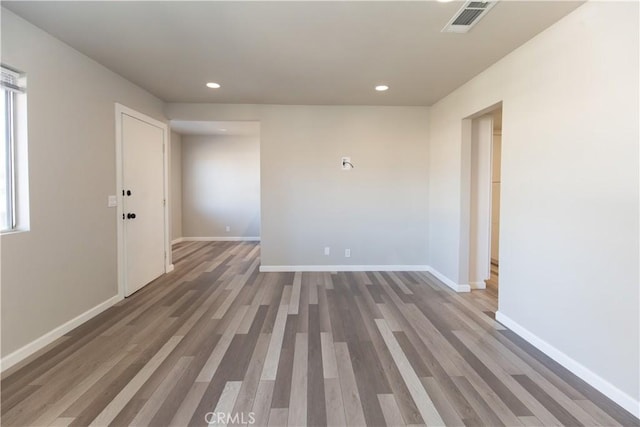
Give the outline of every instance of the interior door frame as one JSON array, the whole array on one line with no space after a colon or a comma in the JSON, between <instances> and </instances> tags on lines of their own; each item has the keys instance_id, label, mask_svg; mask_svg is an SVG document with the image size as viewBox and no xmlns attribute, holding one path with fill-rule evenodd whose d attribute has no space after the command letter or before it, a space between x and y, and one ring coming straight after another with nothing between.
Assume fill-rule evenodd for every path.
<instances>
[{"instance_id":1,"label":"interior door frame","mask_svg":"<svg viewBox=\"0 0 640 427\"><path fill-rule=\"evenodd\" d=\"M458 275L459 279L459 292L468 292L472 289L485 289L486 283L470 280L470 276L472 267L471 262L471 217L472 213L471 202L472 188L471 184L472 154L472 145L474 141L473 121L487 115L496 109L503 108L503 102L500 101L462 119L461 167L460 216L459 255ZM491 199L492 195L491 180L489 180L488 196L489 200L488 221L488 254L487 267L490 272L491 228ZM489 151L490 173L493 167L492 162L492 155L493 143ZM490 135L493 137L493 130Z\"/></svg>"},{"instance_id":2,"label":"interior door frame","mask_svg":"<svg viewBox=\"0 0 640 427\"><path fill-rule=\"evenodd\" d=\"M115 105L116 147L115 145L116 163L117 233L117 268L118 294L120 298L124 298L126 289L126 255L123 216L124 212L123 181L123 157L122 118L124 114L162 129L163 145L163 178L164 218L164 247L165 251L164 270L165 274L173 271L174 267L172 263L169 224L169 179L168 175L169 165L168 157L169 145L167 124L116 102Z\"/></svg>"}]
</instances>

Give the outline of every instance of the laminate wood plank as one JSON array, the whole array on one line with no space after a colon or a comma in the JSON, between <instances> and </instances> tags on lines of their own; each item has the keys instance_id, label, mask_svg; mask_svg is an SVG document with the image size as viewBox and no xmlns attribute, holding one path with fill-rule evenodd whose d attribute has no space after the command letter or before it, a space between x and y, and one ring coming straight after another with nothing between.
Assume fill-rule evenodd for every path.
<instances>
[{"instance_id":1,"label":"laminate wood plank","mask_svg":"<svg viewBox=\"0 0 640 427\"><path fill-rule=\"evenodd\" d=\"M583 399L581 400L577 400L574 402L580 406L596 420L597 425L606 426L621 426L618 422L601 409L595 405L592 401Z\"/></svg>"},{"instance_id":2,"label":"laminate wood plank","mask_svg":"<svg viewBox=\"0 0 640 427\"><path fill-rule=\"evenodd\" d=\"M336 301L339 309L338 314L342 323L342 329L345 336L345 340L349 342L366 341L371 340L363 319L361 311L353 308L357 307L356 298L361 298L361 292L358 292L358 287L354 284L347 284L344 276L338 274L338 280L335 285L338 297Z\"/></svg>"},{"instance_id":3,"label":"laminate wood plank","mask_svg":"<svg viewBox=\"0 0 640 427\"><path fill-rule=\"evenodd\" d=\"M463 371L464 377L470 384L472 388L492 410L501 421L498 425L503 424L507 426L519 426L521 423L516 415L507 404L500 397L474 368L467 366ZM464 395L467 396L465 392L464 388L459 388ZM469 397L470 404L473 406L473 400ZM455 378L462 378L460 377L452 377Z\"/></svg>"},{"instance_id":4,"label":"laminate wood plank","mask_svg":"<svg viewBox=\"0 0 640 427\"><path fill-rule=\"evenodd\" d=\"M217 341L220 337L217 334L216 339L210 340L202 345L201 351L182 351L181 356L189 355L193 357L192 361L188 366L183 375L178 379L165 400L160 407L149 424L155 427L163 427L169 425L179 412L183 424L187 423L201 400L206 390L206 383L196 383L195 381ZM188 418L185 412L189 413Z\"/></svg>"},{"instance_id":5,"label":"laminate wood plank","mask_svg":"<svg viewBox=\"0 0 640 427\"><path fill-rule=\"evenodd\" d=\"M155 413L160 407L169 394L171 389L184 373L193 359L193 357L181 357L176 363L169 373L164 379L160 385L145 403L143 407L139 410L129 425L134 426L140 426L149 424Z\"/></svg>"},{"instance_id":6,"label":"laminate wood plank","mask_svg":"<svg viewBox=\"0 0 640 427\"><path fill-rule=\"evenodd\" d=\"M342 321L338 304L338 298L335 289L332 284L332 288L326 290L328 305L329 317L331 324L331 331L335 342L345 342L346 340L345 334L343 330Z\"/></svg>"},{"instance_id":7,"label":"laminate wood plank","mask_svg":"<svg viewBox=\"0 0 640 427\"><path fill-rule=\"evenodd\" d=\"M332 289L333 289L333 279L331 274L327 272L325 272L324 274L323 272L323 277L324 285L327 290Z\"/></svg>"},{"instance_id":8,"label":"laminate wood plank","mask_svg":"<svg viewBox=\"0 0 640 427\"><path fill-rule=\"evenodd\" d=\"M467 378L462 376L463 377L453 377L452 380L480 418L482 426L483 425L499 427L508 425L498 417L491 406L486 401L473 387ZM509 425L518 425L517 419L513 415Z\"/></svg>"},{"instance_id":9,"label":"laminate wood plank","mask_svg":"<svg viewBox=\"0 0 640 427\"><path fill-rule=\"evenodd\" d=\"M413 304L407 304L403 313L411 324L415 325L414 329L422 341L426 344L430 344L429 347L433 355L438 362L449 376L457 376L461 375L461 368L465 363L462 357L455 350L450 341L444 334L448 334L449 330L441 327L439 328L421 311Z\"/></svg>"},{"instance_id":10,"label":"laminate wood plank","mask_svg":"<svg viewBox=\"0 0 640 427\"><path fill-rule=\"evenodd\" d=\"M512 409L516 415L523 416L527 416L531 415L535 416L545 425L562 425L557 418L520 384L499 365L494 361L487 357L476 345L466 351L470 358L473 356L474 361L483 366L486 370L487 378L492 378L495 382L496 386L493 390L499 390L506 396L511 399L511 403L515 409ZM529 414L517 413L518 407L518 401L523 407L525 412L529 412ZM455 338L462 348L464 344L455 333L451 335L453 341L455 336Z\"/></svg>"},{"instance_id":11,"label":"laminate wood plank","mask_svg":"<svg viewBox=\"0 0 640 427\"><path fill-rule=\"evenodd\" d=\"M403 332L394 332L395 337L414 370L419 377L431 377L432 375L429 369L423 361L420 356L412 345L406 334Z\"/></svg>"},{"instance_id":12,"label":"laminate wood plank","mask_svg":"<svg viewBox=\"0 0 640 427\"><path fill-rule=\"evenodd\" d=\"M338 378L338 372L336 359L333 338L332 333L322 332L321 335L321 350L322 354L323 376L325 379Z\"/></svg>"},{"instance_id":13,"label":"laminate wood plank","mask_svg":"<svg viewBox=\"0 0 640 427\"><path fill-rule=\"evenodd\" d=\"M382 316L387 322L390 328L394 332L401 332L404 330L402 326L400 321L396 318L394 312L388 308L388 307L385 303L381 303L376 305L377 306Z\"/></svg>"},{"instance_id":14,"label":"laminate wood plank","mask_svg":"<svg viewBox=\"0 0 640 427\"><path fill-rule=\"evenodd\" d=\"M264 381L275 380L281 353L285 330L285 325L287 320L288 306L287 304L280 305L278 310L274 326L274 331L272 335L260 380Z\"/></svg>"},{"instance_id":15,"label":"laminate wood plank","mask_svg":"<svg viewBox=\"0 0 640 427\"><path fill-rule=\"evenodd\" d=\"M311 305L316 305L319 303L318 290L318 286L316 283L312 282L309 286L309 296L308 303Z\"/></svg>"},{"instance_id":16,"label":"laminate wood plank","mask_svg":"<svg viewBox=\"0 0 640 427\"><path fill-rule=\"evenodd\" d=\"M416 374L413 370L406 356L402 351L386 321L378 318L375 322L404 380L423 418L428 425L444 426L445 424L428 394L425 390Z\"/></svg>"},{"instance_id":17,"label":"laminate wood plank","mask_svg":"<svg viewBox=\"0 0 640 427\"><path fill-rule=\"evenodd\" d=\"M413 292L407 285L399 276L397 273L391 272L386 274L391 278L391 279L405 295L413 295Z\"/></svg>"},{"instance_id":18,"label":"laminate wood plank","mask_svg":"<svg viewBox=\"0 0 640 427\"><path fill-rule=\"evenodd\" d=\"M274 285L274 289L269 299L270 303L267 304L268 308L267 316L265 320L265 324L263 326L262 333L266 333L273 334L278 312L281 310L281 305L287 305L287 312L288 310L288 303L290 298L291 286L282 286L276 282Z\"/></svg>"},{"instance_id":19,"label":"laminate wood plank","mask_svg":"<svg viewBox=\"0 0 640 427\"><path fill-rule=\"evenodd\" d=\"M304 282L308 282L309 278L303 275L303 283L300 294L300 299L299 303L297 332L308 333L309 325L309 303L308 298L309 288L309 284Z\"/></svg>"},{"instance_id":20,"label":"laminate wood plank","mask_svg":"<svg viewBox=\"0 0 640 427\"><path fill-rule=\"evenodd\" d=\"M294 277L293 286L291 294L291 298L289 304L289 309L288 314L298 314L299 310L300 299L302 282L302 273L296 272Z\"/></svg>"},{"instance_id":21,"label":"laminate wood plank","mask_svg":"<svg viewBox=\"0 0 640 427\"><path fill-rule=\"evenodd\" d=\"M312 426L321 425L326 425L327 421L326 416L326 412L324 404L325 400L323 362L319 313L319 308L317 304L310 304L309 309L308 355L307 370L308 380L307 387L307 424ZM315 288L315 284L311 285Z\"/></svg>"},{"instance_id":22,"label":"laminate wood plank","mask_svg":"<svg viewBox=\"0 0 640 427\"><path fill-rule=\"evenodd\" d=\"M555 401L536 384L531 379L525 375L512 375L513 378L519 383L539 402L560 422L560 425L583 426L584 424L574 417L570 412ZM544 423L545 421L536 414L537 418Z\"/></svg>"},{"instance_id":23,"label":"laminate wood plank","mask_svg":"<svg viewBox=\"0 0 640 427\"><path fill-rule=\"evenodd\" d=\"M407 424L422 424L423 420L407 388L395 363L374 322L376 318L373 314L364 307L359 298L357 303L368 320L364 322L367 329L376 357L379 361L382 370L394 395L403 417Z\"/></svg>"},{"instance_id":24,"label":"laminate wood plank","mask_svg":"<svg viewBox=\"0 0 640 427\"><path fill-rule=\"evenodd\" d=\"M553 399L584 425L596 425L597 423L595 419L581 407L575 403L573 399L562 390L558 388L531 367L519 359L491 335L483 335L474 338L471 334L464 331L457 331L456 334L470 348L474 347L476 353L483 352L489 358L493 360L510 374L515 375L525 375Z\"/></svg>"},{"instance_id":25,"label":"laminate wood plank","mask_svg":"<svg viewBox=\"0 0 640 427\"><path fill-rule=\"evenodd\" d=\"M289 412L288 408L272 408L270 412L268 426L271 427L287 427L288 423L289 416ZM297 424L293 424L292 426L297 426Z\"/></svg>"},{"instance_id":26,"label":"laminate wood plank","mask_svg":"<svg viewBox=\"0 0 640 427\"><path fill-rule=\"evenodd\" d=\"M272 398L275 381L271 380L262 381L262 379L258 385L254 402L252 409L253 415L254 413L255 424L259 426L263 426L268 424L270 414Z\"/></svg>"},{"instance_id":27,"label":"laminate wood plank","mask_svg":"<svg viewBox=\"0 0 640 427\"><path fill-rule=\"evenodd\" d=\"M218 426L227 426L229 419L238 415L232 413L232 410L235 405L236 400L242 384L240 381L230 381L227 382L217 403L211 414L206 414L212 418L210 418L208 424Z\"/></svg>"},{"instance_id":28,"label":"laminate wood plank","mask_svg":"<svg viewBox=\"0 0 640 427\"><path fill-rule=\"evenodd\" d=\"M275 381L273 395L271 403L273 408L282 408L289 407L293 370L298 315L287 315L287 319L280 354Z\"/></svg>"},{"instance_id":29,"label":"laminate wood plank","mask_svg":"<svg viewBox=\"0 0 640 427\"><path fill-rule=\"evenodd\" d=\"M321 332L326 333L331 333L331 323L329 311L329 305L327 297L326 290L323 285L318 285L317 289L318 293L318 303L320 319L320 324Z\"/></svg>"},{"instance_id":30,"label":"laminate wood plank","mask_svg":"<svg viewBox=\"0 0 640 427\"><path fill-rule=\"evenodd\" d=\"M227 378L230 380L242 381L244 379L256 347L267 311L267 307L261 306L258 311L253 324L247 334L239 334L235 337L242 343L237 347L237 351L230 347L229 354L234 355L234 364L232 370L226 372Z\"/></svg>"},{"instance_id":31,"label":"laminate wood plank","mask_svg":"<svg viewBox=\"0 0 640 427\"><path fill-rule=\"evenodd\" d=\"M324 380L325 399L325 403L327 423L328 426L347 426L346 422L344 405L339 378L328 378Z\"/></svg>"},{"instance_id":32,"label":"laminate wood plank","mask_svg":"<svg viewBox=\"0 0 640 427\"><path fill-rule=\"evenodd\" d=\"M308 380L308 333L296 333L291 388L288 416L288 425L297 426L307 425L308 400L307 402Z\"/></svg>"},{"instance_id":33,"label":"laminate wood plank","mask_svg":"<svg viewBox=\"0 0 640 427\"><path fill-rule=\"evenodd\" d=\"M371 355L372 348L370 342L362 341L356 342L348 342L347 345L350 355L351 363L359 393L362 407L367 425L379 425L384 423L384 417L377 397L377 393L389 393L391 390L377 361Z\"/></svg>"},{"instance_id":34,"label":"laminate wood plank","mask_svg":"<svg viewBox=\"0 0 640 427\"><path fill-rule=\"evenodd\" d=\"M173 336L158 352L121 391L89 425L98 426L108 425L117 415L127 403L159 366L162 362L169 354L176 347L183 337L181 336Z\"/></svg>"},{"instance_id":35,"label":"laminate wood plank","mask_svg":"<svg viewBox=\"0 0 640 427\"><path fill-rule=\"evenodd\" d=\"M33 423L33 425L49 425L61 416L64 410L85 394L91 387L122 359L130 353L123 351L112 359L104 363L81 381L78 385L69 390L53 403L49 404L47 408ZM60 417L63 419L69 419L73 421L75 417Z\"/></svg>"},{"instance_id":36,"label":"laminate wood plank","mask_svg":"<svg viewBox=\"0 0 640 427\"><path fill-rule=\"evenodd\" d=\"M237 399L234 409L234 413L249 413L253 407L260 381L260 376L264 363L271 335L261 333L257 341L247 370L242 382L242 386Z\"/></svg>"},{"instance_id":37,"label":"laminate wood plank","mask_svg":"<svg viewBox=\"0 0 640 427\"><path fill-rule=\"evenodd\" d=\"M539 419L534 416L520 416L522 417L518 417L523 426L532 427L539 427L543 425L543 424Z\"/></svg>"},{"instance_id":38,"label":"laminate wood plank","mask_svg":"<svg viewBox=\"0 0 640 427\"><path fill-rule=\"evenodd\" d=\"M108 425L110 427L117 427L127 425L129 425L131 421L136 415L141 410L145 403L145 399L141 398L136 395L134 395L118 413L114 418ZM77 423L73 425L77 425Z\"/></svg>"},{"instance_id":39,"label":"laminate wood plank","mask_svg":"<svg viewBox=\"0 0 640 427\"><path fill-rule=\"evenodd\" d=\"M3 412L3 416L7 414L14 406L18 404L38 390L42 385L25 384L21 384L11 393L7 392L2 396L1 405Z\"/></svg>"},{"instance_id":40,"label":"laminate wood plank","mask_svg":"<svg viewBox=\"0 0 640 427\"><path fill-rule=\"evenodd\" d=\"M229 347L239 325L247 310L248 306L242 306L235 314L228 328L222 336L212 352L209 358L202 369L196 381L199 382L206 382L211 381L217 370L223 358Z\"/></svg>"},{"instance_id":41,"label":"laminate wood plank","mask_svg":"<svg viewBox=\"0 0 640 427\"><path fill-rule=\"evenodd\" d=\"M403 419L399 408L393 394L378 394L378 399L384 416L385 422L387 426L398 426L406 424Z\"/></svg>"},{"instance_id":42,"label":"laminate wood plank","mask_svg":"<svg viewBox=\"0 0 640 427\"><path fill-rule=\"evenodd\" d=\"M67 427L71 425L75 419L71 417L61 417L56 419L51 423L47 425L49 426L54 427Z\"/></svg>"},{"instance_id":43,"label":"laminate wood plank","mask_svg":"<svg viewBox=\"0 0 640 427\"><path fill-rule=\"evenodd\" d=\"M86 425L90 423L142 368L146 362L138 353L131 353L123 359L112 368L101 378L97 381L78 399L63 411L61 417L71 417L75 418L74 423Z\"/></svg>"},{"instance_id":44,"label":"laminate wood plank","mask_svg":"<svg viewBox=\"0 0 640 427\"><path fill-rule=\"evenodd\" d=\"M184 400L171 420L169 424L174 427L187 426L208 387L208 383L202 382L195 382L187 394Z\"/></svg>"},{"instance_id":45,"label":"laminate wood plank","mask_svg":"<svg viewBox=\"0 0 640 427\"><path fill-rule=\"evenodd\" d=\"M529 370L527 367L519 364L515 361L507 356L508 351L501 352L494 349L490 343L493 339L485 333L475 334L462 330L454 330L453 333L475 354L481 352L486 355L487 358L491 358L507 373L511 375L526 374Z\"/></svg>"},{"instance_id":46,"label":"laminate wood plank","mask_svg":"<svg viewBox=\"0 0 640 427\"><path fill-rule=\"evenodd\" d=\"M537 360L526 351L505 337L502 332L498 333L494 332L490 335L495 339L488 342L499 350L503 349L513 356L516 360L522 362L523 365L527 367L525 370L527 374L535 373L545 378L545 379L569 398L573 400L587 399L577 388L565 381L564 377L558 375L551 369Z\"/></svg>"},{"instance_id":47,"label":"laminate wood plank","mask_svg":"<svg viewBox=\"0 0 640 427\"><path fill-rule=\"evenodd\" d=\"M247 334L253 323L259 308L262 307L266 307L258 304L253 304L248 306L247 311L240 324L237 330L237 334ZM265 308L265 317L266 315L267 308Z\"/></svg>"},{"instance_id":48,"label":"laminate wood plank","mask_svg":"<svg viewBox=\"0 0 640 427\"><path fill-rule=\"evenodd\" d=\"M454 408L438 383L437 380L432 377L419 378L428 394L432 399L436 408L447 426L479 425L481 425L479 418L467 419L464 421Z\"/></svg>"},{"instance_id":49,"label":"laminate wood plank","mask_svg":"<svg viewBox=\"0 0 640 427\"><path fill-rule=\"evenodd\" d=\"M335 350L338 367L341 390L346 422L350 426L359 426L366 425L365 418L355 377L352 367L348 348L346 343L335 343Z\"/></svg>"},{"instance_id":50,"label":"laminate wood plank","mask_svg":"<svg viewBox=\"0 0 640 427\"><path fill-rule=\"evenodd\" d=\"M380 310L378 305L372 296L370 289L377 287L372 284L370 285L365 285L360 297L357 298L362 301L363 301L369 314L368 318L384 318Z\"/></svg>"},{"instance_id":51,"label":"laminate wood plank","mask_svg":"<svg viewBox=\"0 0 640 427\"><path fill-rule=\"evenodd\" d=\"M379 285L374 285L373 282L371 286L367 286L367 291L372 298L376 304L384 304L384 300L382 298L381 293L382 291Z\"/></svg>"}]
</instances>

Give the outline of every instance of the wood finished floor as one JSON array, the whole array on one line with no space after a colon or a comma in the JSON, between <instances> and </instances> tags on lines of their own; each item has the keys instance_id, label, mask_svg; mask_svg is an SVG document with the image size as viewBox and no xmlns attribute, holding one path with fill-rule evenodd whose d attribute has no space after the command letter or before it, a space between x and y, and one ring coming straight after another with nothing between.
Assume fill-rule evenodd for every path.
<instances>
[{"instance_id":1,"label":"wood finished floor","mask_svg":"<svg viewBox=\"0 0 640 427\"><path fill-rule=\"evenodd\" d=\"M497 302L489 291L455 294L427 273L259 273L259 246L254 243L190 242L174 246L175 271L156 280L141 291L64 336L25 365L10 370L2 380L2 426L63 425L141 425L164 426L206 425L206 413L237 415L237 419L216 418L212 421L249 422L262 426L343 425L355 426L412 425L523 426L554 425L637 425L639 421L493 320Z\"/></svg>"}]
</instances>

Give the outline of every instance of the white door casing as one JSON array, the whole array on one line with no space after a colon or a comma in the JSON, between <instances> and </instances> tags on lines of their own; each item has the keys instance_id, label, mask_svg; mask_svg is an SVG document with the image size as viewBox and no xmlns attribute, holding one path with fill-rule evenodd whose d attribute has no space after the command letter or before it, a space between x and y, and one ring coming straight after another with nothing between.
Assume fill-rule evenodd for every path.
<instances>
[{"instance_id":1,"label":"white door casing","mask_svg":"<svg viewBox=\"0 0 640 427\"><path fill-rule=\"evenodd\" d=\"M491 114L472 120L471 161L470 205L469 284L474 288L485 288L484 281L490 278L491 238L492 183L492 156L493 134L493 118Z\"/></svg>"},{"instance_id":2,"label":"white door casing","mask_svg":"<svg viewBox=\"0 0 640 427\"><path fill-rule=\"evenodd\" d=\"M118 292L121 297L129 296L162 274L171 271L168 216L167 187L168 183L167 140L168 132L166 124L116 103L116 144L117 188L119 201L117 210L118 230Z\"/></svg>"}]
</instances>

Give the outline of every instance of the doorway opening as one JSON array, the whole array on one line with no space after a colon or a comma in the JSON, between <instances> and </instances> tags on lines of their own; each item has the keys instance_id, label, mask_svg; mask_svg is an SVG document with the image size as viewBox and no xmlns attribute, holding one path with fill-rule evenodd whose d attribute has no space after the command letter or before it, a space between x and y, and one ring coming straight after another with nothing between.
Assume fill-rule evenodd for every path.
<instances>
[{"instance_id":1,"label":"doorway opening","mask_svg":"<svg viewBox=\"0 0 640 427\"><path fill-rule=\"evenodd\" d=\"M486 289L497 296L498 292L500 258L499 254L501 169L502 135L502 104L500 103L481 111L463 120L463 185L462 200L463 214L461 254L463 274L468 277L468 282L471 289Z\"/></svg>"},{"instance_id":2,"label":"doorway opening","mask_svg":"<svg viewBox=\"0 0 640 427\"><path fill-rule=\"evenodd\" d=\"M172 223L171 232L176 251L191 241L259 241L261 232L260 167L260 121L194 121L172 120L170 124L172 157L170 170L172 195L171 199Z\"/></svg>"},{"instance_id":3,"label":"doorway opening","mask_svg":"<svg viewBox=\"0 0 640 427\"><path fill-rule=\"evenodd\" d=\"M501 176L502 132L502 107L493 111L493 128L491 178L491 223L490 276L486 282L487 288L497 294L498 290L499 276L499 259L500 213Z\"/></svg>"}]
</instances>

